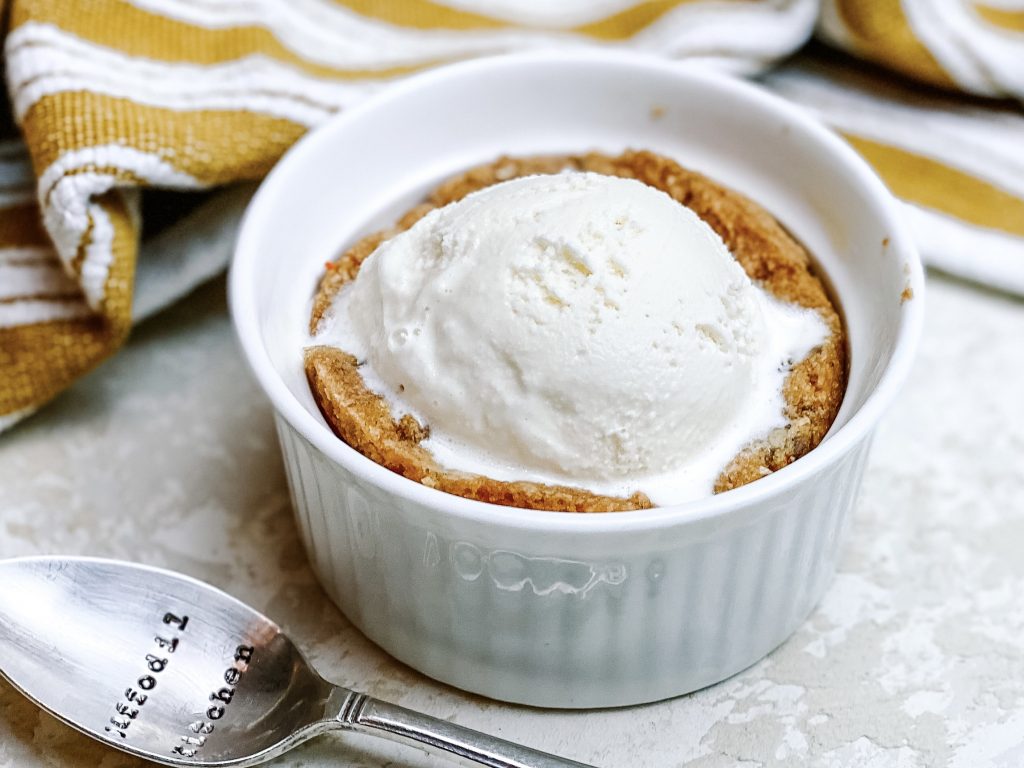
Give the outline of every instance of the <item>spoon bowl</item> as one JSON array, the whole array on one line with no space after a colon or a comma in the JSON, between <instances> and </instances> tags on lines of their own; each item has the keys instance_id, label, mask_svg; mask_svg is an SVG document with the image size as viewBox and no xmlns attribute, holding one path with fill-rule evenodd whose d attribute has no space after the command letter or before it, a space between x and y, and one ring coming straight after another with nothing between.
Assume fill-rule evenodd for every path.
<instances>
[{"instance_id":1,"label":"spoon bowl","mask_svg":"<svg viewBox=\"0 0 1024 768\"><path fill-rule=\"evenodd\" d=\"M308 665L301 652L275 623L248 606L209 585L183 575L130 563L86 558L40 557L0 561L0 674L37 705L78 730L123 751L161 764L179 766L247 766L262 763L327 730L355 730L418 746L468 765L487 765L496 768L554 768L580 765L391 705L328 683Z\"/></svg>"}]
</instances>

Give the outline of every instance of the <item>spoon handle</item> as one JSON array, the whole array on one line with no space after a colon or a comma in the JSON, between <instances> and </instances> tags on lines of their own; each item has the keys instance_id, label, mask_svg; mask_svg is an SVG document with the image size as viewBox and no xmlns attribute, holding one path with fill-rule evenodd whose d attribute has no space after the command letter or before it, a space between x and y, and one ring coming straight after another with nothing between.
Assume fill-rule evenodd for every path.
<instances>
[{"instance_id":1,"label":"spoon handle","mask_svg":"<svg viewBox=\"0 0 1024 768\"><path fill-rule=\"evenodd\" d=\"M331 699L340 701L340 710L336 720L343 728L373 735L404 744L418 747L466 766L482 765L491 768L594 768L584 764L538 751L369 697L365 695L339 688Z\"/></svg>"}]
</instances>

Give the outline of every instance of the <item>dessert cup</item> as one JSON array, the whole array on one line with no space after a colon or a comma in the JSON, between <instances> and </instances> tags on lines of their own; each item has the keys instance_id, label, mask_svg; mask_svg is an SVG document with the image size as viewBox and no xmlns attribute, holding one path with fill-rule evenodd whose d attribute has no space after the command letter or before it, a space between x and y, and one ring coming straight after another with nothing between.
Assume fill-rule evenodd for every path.
<instances>
[{"instance_id":1,"label":"dessert cup","mask_svg":"<svg viewBox=\"0 0 1024 768\"><path fill-rule=\"evenodd\" d=\"M787 638L809 613L829 583L861 481L872 433L909 369L921 325L923 280L920 263L893 199L868 167L848 146L802 111L746 83L668 62L618 52L524 53L457 64L406 80L315 130L289 151L259 189L242 223L230 276L231 311L246 358L273 405L299 530L315 570L327 592L355 625L388 653L437 680L496 699L549 707L605 707L659 700L713 684L754 663ZM622 150L632 147L662 153L753 198L790 230L813 254L843 314L849 341L849 379L842 407L824 442L793 464L742 488L677 506L608 514L555 513L489 505L424 487L372 462L334 436L314 403L301 363L311 300L325 262L366 232L385 226L443 178L498 156Z\"/></svg>"}]
</instances>

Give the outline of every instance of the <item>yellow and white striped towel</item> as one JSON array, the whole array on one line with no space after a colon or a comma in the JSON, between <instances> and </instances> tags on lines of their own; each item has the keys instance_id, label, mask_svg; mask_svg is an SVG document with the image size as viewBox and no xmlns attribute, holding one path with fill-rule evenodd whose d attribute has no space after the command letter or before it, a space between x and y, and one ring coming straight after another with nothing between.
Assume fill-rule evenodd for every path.
<instances>
[{"instance_id":1,"label":"yellow and white striped towel","mask_svg":"<svg viewBox=\"0 0 1024 768\"><path fill-rule=\"evenodd\" d=\"M1011 104L983 104L892 82L876 73L858 71L828 56L804 55L794 62L769 74L763 82L777 93L808 108L847 139L871 165L901 200L918 245L929 266L1024 295L1024 111Z\"/></svg>"},{"instance_id":2,"label":"yellow and white striped towel","mask_svg":"<svg viewBox=\"0 0 1024 768\"><path fill-rule=\"evenodd\" d=\"M908 77L902 83L873 68L858 68L819 56L803 56L799 62L769 76L768 85L780 94L805 105L845 136L905 203L905 210L922 254L931 266L1009 291L1024 295L1024 92L1024 0L824 0L818 27L818 37L835 47ZM934 87L929 90L914 87L909 79ZM989 98L964 99L963 92Z\"/></svg>"},{"instance_id":3,"label":"yellow and white striped towel","mask_svg":"<svg viewBox=\"0 0 1024 768\"><path fill-rule=\"evenodd\" d=\"M813 32L820 0L431 0L0 0L6 25L4 59L11 110L25 140L0 140L0 429L49 400L120 347L134 320L161 307L223 267L246 191L231 188L140 249L141 188L200 190L260 178L304 131L404 74L453 60L535 47L595 45L633 48L665 56L695 60L738 75L758 75L801 47ZM816 53L766 75L766 86L809 107L844 133L906 201L927 258L948 270L1024 293L1024 185L1024 127L1019 106L921 93L919 88L896 88L878 76L850 74L854 59L838 62ZM817 34L833 45L932 85L989 96L1022 98L1024 86L1024 4L1019 0L826 0Z\"/></svg>"},{"instance_id":4,"label":"yellow and white striped towel","mask_svg":"<svg viewBox=\"0 0 1024 768\"><path fill-rule=\"evenodd\" d=\"M834 46L933 86L985 96L1024 99L1024 1L1014 0L824 0L818 27L820 37Z\"/></svg>"}]
</instances>

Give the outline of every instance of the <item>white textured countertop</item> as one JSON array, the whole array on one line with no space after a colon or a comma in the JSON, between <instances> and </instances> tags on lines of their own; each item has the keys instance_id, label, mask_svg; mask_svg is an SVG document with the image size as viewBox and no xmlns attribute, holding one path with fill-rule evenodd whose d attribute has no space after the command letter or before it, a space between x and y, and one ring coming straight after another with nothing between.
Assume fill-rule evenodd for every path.
<instances>
[{"instance_id":1,"label":"white textured countertop","mask_svg":"<svg viewBox=\"0 0 1024 768\"><path fill-rule=\"evenodd\" d=\"M879 432L838 574L819 609L787 643L749 670L702 692L655 705L593 712L549 712L497 704L436 684L390 659L355 631L319 590L305 560L294 526L269 409L241 360L224 307L221 280L139 328L127 349L44 411L0 438L0 557L47 553L85 554L130 559L182 571L213 583L258 607L284 626L326 676L398 703L599 766L935 766L967 768L1024 764L1024 302L931 276L924 344L911 380ZM0 684L0 768L142 765L68 730ZM276 762L282 767L442 765L422 753L361 738L325 737Z\"/></svg>"}]
</instances>

